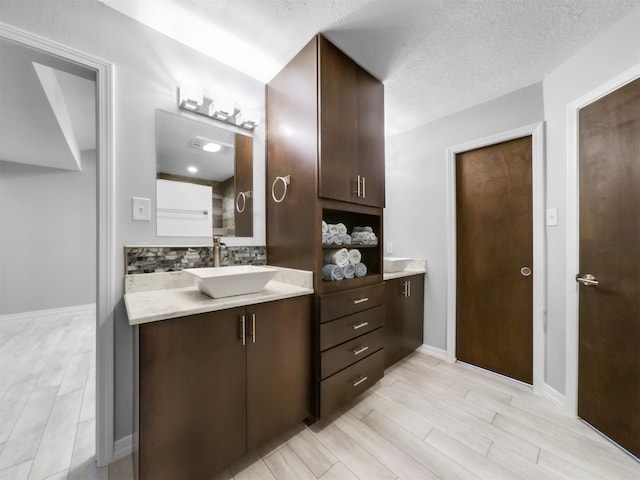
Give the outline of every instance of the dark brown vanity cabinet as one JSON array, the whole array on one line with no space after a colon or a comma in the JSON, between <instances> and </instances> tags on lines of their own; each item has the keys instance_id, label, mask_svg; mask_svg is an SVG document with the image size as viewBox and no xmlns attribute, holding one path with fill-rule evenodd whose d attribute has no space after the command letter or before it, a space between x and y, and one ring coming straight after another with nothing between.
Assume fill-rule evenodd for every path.
<instances>
[{"instance_id":1,"label":"dark brown vanity cabinet","mask_svg":"<svg viewBox=\"0 0 640 480\"><path fill-rule=\"evenodd\" d=\"M311 329L309 296L295 298L144 324L138 328L138 396L136 464L139 479L211 478L218 471L275 436L291 428L310 414Z\"/></svg>"},{"instance_id":2,"label":"dark brown vanity cabinet","mask_svg":"<svg viewBox=\"0 0 640 480\"><path fill-rule=\"evenodd\" d=\"M419 274L385 281L385 305L386 309L385 322L385 339L384 346L385 360L385 369L417 349L423 342L424 304L424 274Z\"/></svg>"},{"instance_id":3,"label":"dark brown vanity cabinet","mask_svg":"<svg viewBox=\"0 0 640 480\"><path fill-rule=\"evenodd\" d=\"M384 291L382 284L383 209L385 196L384 147L384 96L383 85L322 36L318 34L266 85L267 112L266 217L267 256L271 265L312 271L314 275L315 305L313 325L313 414L315 418L324 417L370 386L383 375L383 357L380 331L370 336L373 342L358 354L353 353L363 347L356 339L367 330L357 330L354 337L338 332L329 347L326 343L329 328L321 318L330 307L325 298L342 294L356 298L367 297L362 292L371 287L380 288L381 297L353 311L339 309L331 317L331 325L336 328L343 317L370 315L379 330L384 323ZM323 280L324 255L343 248L357 248L367 269L366 275L337 281ZM378 240L378 244L326 246L322 244L322 221L328 224L344 224L349 235L355 227L371 227ZM343 351L333 349L341 346Z\"/></svg>"},{"instance_id":4,"label":"dark brown vanity cabinet","mask_svg":"<svg viewBox=\"0 0 640 480\"><path fill-rule=\"evenodd\" d=\"M319 296L319 337L320 363L318 383L319 389L319 416L324 418L333 413L347 402L365 391L384 375L384 353L385 291L383 285L375 285Z\"/></svg>"},{"instance_id":5,"label":"dark brown vanity cabinet","mask_svg":"<svg viewBox=\"0 0 640 480\"><path fill-rule=\"evenodd\" d=\"M381 82L367 72L322 36L317 36L319 132L319 196L324 198L379 207L384 207L385 196L384 147L384 88Z\"/></svg>"}]
</instances>

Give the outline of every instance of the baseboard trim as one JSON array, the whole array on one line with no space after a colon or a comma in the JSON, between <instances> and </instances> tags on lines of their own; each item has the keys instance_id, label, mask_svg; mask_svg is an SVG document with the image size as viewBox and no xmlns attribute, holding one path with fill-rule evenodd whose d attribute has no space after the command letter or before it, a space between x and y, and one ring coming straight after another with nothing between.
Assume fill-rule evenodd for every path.
<instances>
[{"instance_id":1,"label":"baseboard trim","mask_svg":"<svg viewBox=\"0 0 640 480\"><path fill-rule=\"evenodd\" d=\"M428 345L424 344L417 348L417 351L431 356L445 361L447 360L447 354L445 350Z\"/></svg>"},{"instance_id":2,"label":"baseboard trim","mask_svg":"<svg viewBox=\"0 0 640 480\"><path fill-rule=\"evenodd\" d=\"M133 435L129 435L114 442L113 455L113 462L126 457L132 454L133 450Z\"/></svg>"},{"instance_id":3,"label":"baseboard trim","mask_svg":"<svg viewBox=\"0 0 640 480\"><path fill-rule=\"evenodd\" d=\"M78 305L57 308L40 310L10 314L0 315L0 322L6 321L26 319L32 317L64 315L89 314L95 315L96 309L96 303L92 304Z\"/></svg>"},{"instance_id":4,"label":"baseboard trim","mask_svg":"<svg viewBox=\"0 0 640 480\"><path fill-rule=\"evenodd\" d=\"M566 396L560 393L552 387L545 382L542 392L542 396L550 400L556 404L564 410L568 410L567 401Z\"/></svg>"}]
</instances>

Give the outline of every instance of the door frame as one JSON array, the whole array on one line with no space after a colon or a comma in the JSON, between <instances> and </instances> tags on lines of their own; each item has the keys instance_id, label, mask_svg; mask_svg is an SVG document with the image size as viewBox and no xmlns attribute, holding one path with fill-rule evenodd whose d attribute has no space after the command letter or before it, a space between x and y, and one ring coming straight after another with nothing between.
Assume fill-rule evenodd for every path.
<instances>
[{"instance_id":1,"label":"door frame","mask_svg":"<svg viewBox=\"0 0 640 480\"><path fill-rule=\"evenodd\" d=\"M98 163L97 168L97 210L96 295L96 459L98 466L106 465L114 460L114 311L117 302L114 284L115 260L114 243L114 169L113 118L113 65L105 61L46 38L0 22L0 38L6 39L92 70L96 73L96 150Z\"/></svg>"},{"instance_id":2,"label":"door frame","mask_svg":"<svg viewBox=\"0 0 640 480\"><path fill-rule=\"evenodd\" d=\"M451 363L456 362L457 267L456 196L456 154L527 136L532 136L532 203L533 225L533 348L533 390L542 394L544 387L544 360L546 297L546 250L544 138L544 122L539 122L451 147L447 149L447 270L447 361Z\"/></svg>"},{"instance_id":3,"label":"door frame","mask_svg":"<svg viewBox=\"0 0 640 480\"><path fill-rule=\"evenodd\" d=\"M566 192L567 216L566 263L566 344L565 361L566 365L565 404L568 411L577 417L578 411L578 327L579 323L578 300L578 284L575 279L579 266L579 110L594 102L632 81L640 77L640 63L636 65L570 103L567 109L567 142L568 164Z\"/></svg>"}]
</instances>

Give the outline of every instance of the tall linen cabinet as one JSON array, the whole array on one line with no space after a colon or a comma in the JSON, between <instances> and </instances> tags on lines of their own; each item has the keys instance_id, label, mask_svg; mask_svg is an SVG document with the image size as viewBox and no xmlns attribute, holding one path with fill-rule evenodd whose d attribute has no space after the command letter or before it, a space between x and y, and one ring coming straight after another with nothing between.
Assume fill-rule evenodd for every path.
<instances>
[{"instance_id":1,"label":"tall linen cabinet","mask_svg":"<svg viewBox=\"0 0 640 480\"><path fill-rule=\"evenodd\" d=\"M315 294L312 319L312 420L327 416L367 389L383 376L384 364L383 339L384 317L384 294L382 270L383 214L385 194L384 147L384 89L381 83L321 35L316 35L267 86L267 154L266 177L267 256L269 264L313 271ZM350 233L354 227L370 226L377 237L377 244L347 246L358 249L367 268L366 276L336 281L325 281L322 276L323 254L344 246L322 246L322 220L330 224L344 223Z\"/></svg>"}]
</instances>

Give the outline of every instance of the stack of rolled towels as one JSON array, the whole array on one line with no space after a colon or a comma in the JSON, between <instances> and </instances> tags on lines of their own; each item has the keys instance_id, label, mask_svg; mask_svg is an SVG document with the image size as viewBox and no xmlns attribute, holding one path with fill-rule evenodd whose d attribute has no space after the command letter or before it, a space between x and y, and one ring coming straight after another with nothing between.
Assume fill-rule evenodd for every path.
<instances>
[{"instance_id":1,"label":"stack of rolled towels","mask_svg":"<svg viewBox=\"0 0 640 480\"><path fill-rule=\"evenodd\" d=\"M372 227L368 226L361 227L355 226L351 234L351 244L364 245L378 245L378 239L373 231Z\"/></svg>"},{"instance_id":2,"label":"stack of rolled towels","mask_svg":"<svg viewBox=\"0 0 640 480\"><path fill-rule=\"evenodd\" d=\"M333 224L328 224L324 221L322 221L322 246L347 245L351 244L352 239L348 232L347 227L343 223Z\"/></svg>"},{"instance_id":3,"label":"stack of rolled towels","mask_svg":"<svg viewBox=\"0 0 640 480\"><path fill-rule=\"evenodd\" d=\"M367 268L365 264L361 262L361 255L358 249L351 249L341 248L341 249L325 251L323 255L324 264L322 273L324 281L338 281L344 279L348 279L356 277L364 277L367 273Z\"/></svg>"}]
</instances>

